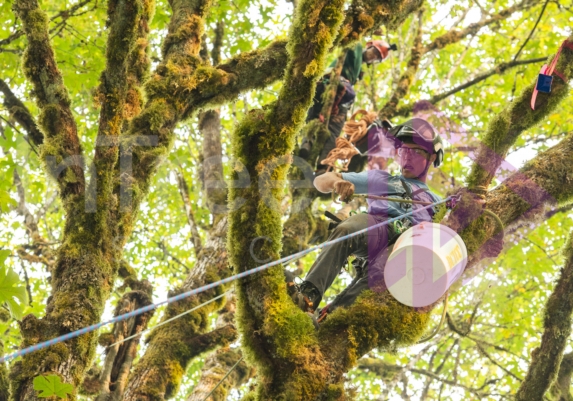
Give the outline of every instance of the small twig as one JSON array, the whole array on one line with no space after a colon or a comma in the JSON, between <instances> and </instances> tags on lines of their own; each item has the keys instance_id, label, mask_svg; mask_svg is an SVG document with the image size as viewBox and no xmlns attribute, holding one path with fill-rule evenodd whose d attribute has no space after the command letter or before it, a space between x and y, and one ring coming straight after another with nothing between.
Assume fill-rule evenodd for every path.
<instances>
[{"instance_id":1,"label":"small twig","mask_svg":"<svg viewBox=\"0 0 573 401\"><path fill-rule=\"evenodd\" d=\"M557 262L548 254L546 250L539 245L525 237L524 238L525 240L529 242L533 245L535 246L545 253L550 260L556 265L557 265Z\"/></svg>"},{"instance_id":2,"label":"small twig","mask_svg":"<svg viewBox=\"0 0 573 401\"><path fill-rule=\"evenodd\" d=\"M0 114L0 118L6 122L6 123L23 137L30 146L36 155L38 155L38 154L32 143L30 142L28 137L19 130L9 121L2 116Z\"/></svg>"},{"instance_id":3,"label":"small twig","mask_svg":"<svg viewBox=\"0 0 573 401\"><path fill-rule=\"evenodd\" d=\"M518 51L514 57L513 61L516 61L521 52L532 36L535 30L543 15L547 5L549 2L549 0L546 0L545 4L544 4L540 14L534 26L529 35Z\"/></svg>"},{"instance_id":4,"label":"small twig","mask_svg":"<svg viewBox=\"0 0 573 401\"><path fill-rule=\"evenodd\" d=\"M189 273L191 269L186 265L179 259L176 257L170 252L169 251L166 246L163 242L158 242L154 240L153 240L167 256L171 257L174 261L186 269L186 273Z\"/></svg>"},{"instance_id":5,"label":"small twig","mask_svg":"<svg viewBox=\"0 0 573 401\"><path fill-rule=\"evenodd\" d=\"M28 294L29 301L29 305L33 306L33 300L31 288L29 280L29 277L23 260L21 258L20 260L23 271L26 285L26 290Z\"/></svg>"}]
</instances>

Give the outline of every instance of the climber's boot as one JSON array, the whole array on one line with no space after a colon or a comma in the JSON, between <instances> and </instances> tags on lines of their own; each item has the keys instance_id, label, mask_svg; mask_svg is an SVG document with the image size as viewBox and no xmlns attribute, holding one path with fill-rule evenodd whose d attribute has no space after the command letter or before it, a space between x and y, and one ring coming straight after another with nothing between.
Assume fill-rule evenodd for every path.
<instances>
[{"instance_id":1,"label":"climber's boot","mask_svg":"<svg viewBox=\"0 0 573 401\"><path fill-rule=\"evenodd\" d=\"M300 286L296 286L295 290L291 298L295 304L304 312L308 312L313 313L318 306L320 302L322 297L319 291L311 282L305 281Z\"/></svg>"}]
</instances>

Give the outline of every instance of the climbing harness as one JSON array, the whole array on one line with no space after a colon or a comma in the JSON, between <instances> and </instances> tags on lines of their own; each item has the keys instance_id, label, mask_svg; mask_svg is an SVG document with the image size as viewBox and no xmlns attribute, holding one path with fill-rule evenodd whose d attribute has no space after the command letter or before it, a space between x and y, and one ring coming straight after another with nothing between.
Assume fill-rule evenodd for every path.
<instances>
[{"instance_id":1,"label":"climbing harness","mask_svg":"<svg viewBox=\"0 0 573 401\"><path fill-rule=\"evenodd\" d=\"M0 363L17 357L26 355L31 353L96 330L104 326L125 320L138 315L155 309L161 306L173 303L194 295L207 291L220 285L228 283L262 271L277 265L295 260L314 251L362 234L374 229L390 224L405 217L411 216L422 211L441 204L445 204L449 208L455 208L459 198L452 196L447 198L404 214L398 217L392 218L382 222L339 238L334 239L312 247L305 250L262 265L252 269L200 287L191 290L166 299L157 303L148 305L125 314L117 316L109 320L95 324L31 346L0 358Z\"/></svg>"},{"instance_id":2,"label":"climbing harness","mask_svg":"<svg viewBox=\"0 0 573 401\"><path fill-rule=\"evenodd\" d=\"M435 204L431 202L417 201L409 199L392 198L372 195L353 195L353 197L360 197L368 199L377 200L393 201L394 202L413 204L418 204L427 206L429 205L433 205ZM334 203L339 204L341 203L336 200L336 194L333 190L332 195L332 199Z\"/></svg>"}]
</instances>

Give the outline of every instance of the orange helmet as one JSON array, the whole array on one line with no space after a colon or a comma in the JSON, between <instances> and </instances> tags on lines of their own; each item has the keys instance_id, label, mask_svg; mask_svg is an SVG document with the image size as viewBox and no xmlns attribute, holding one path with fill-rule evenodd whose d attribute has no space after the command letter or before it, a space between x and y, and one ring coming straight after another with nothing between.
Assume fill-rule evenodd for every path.
<instances>
[{"instance_id":1,"label":"orange helmet","mask_svg":"<svg viewBox=\"0 0 573 401\"><path fill-rule=\"evenodd\" d=\"M397 46L394 44L390 45L386 42L382 40L374 40L366 43L366 49L372 47L376 48L379 52L381 56L381 61L385 60L388 56L389 52L389 50L397 50Z\"/></svg>"}]
</instances>

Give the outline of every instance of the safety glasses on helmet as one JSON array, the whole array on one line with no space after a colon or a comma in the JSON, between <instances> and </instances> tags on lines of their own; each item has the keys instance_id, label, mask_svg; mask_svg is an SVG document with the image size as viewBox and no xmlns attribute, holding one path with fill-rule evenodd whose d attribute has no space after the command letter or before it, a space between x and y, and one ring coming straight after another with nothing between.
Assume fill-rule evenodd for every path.
<instances>
[{"instance_id":1,"label":"safety glasses on helmet","mask_svg":"<svg viewBox=\"0 0 573 401\"><path fill-rule=\"evenodd\" d=\"M401 157L405 157L409 154L410 155L415 155L420 156L426 159L427 161L431 157L430 153L425 150L417 148L401 147L397 149L397 154Z\"/></svg>"}]
</instances>

